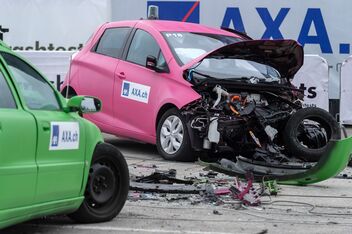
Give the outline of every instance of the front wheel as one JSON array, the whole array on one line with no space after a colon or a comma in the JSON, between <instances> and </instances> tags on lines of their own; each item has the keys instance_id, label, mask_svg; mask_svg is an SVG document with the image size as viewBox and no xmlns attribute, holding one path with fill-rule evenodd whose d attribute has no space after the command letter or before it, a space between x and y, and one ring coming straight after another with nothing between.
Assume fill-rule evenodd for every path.
<instances>
[{"instance_id":1,"label":"front wheel","mask_svg":"<svg viewBox=\"0 0 352 234\"><path fill-rule=\"evenodd\" d=\"M337 140L341 138L340 128L336 120L326 111L322 109L313 107L301 109L294 113L287 122L284 132L284 139L288 151L291 155L302 159L309 162L317 162L326 151L328 142L331 140Z\"/></svg>"},{"instance_id":2,"label":"front wheel","mask_svg":"<svg viewBox=\"0 0 352 234\"><path fill-rule=\"evenodd\" d=\"M183 117L177 108L172 108L165 112L158 123L157 132L157 148L162 157L167 160L178 161L190 162L195 160L195 156L192 151L191 144L186 124Z\"/></svg>"},{"instance_id":3,"label":"front wheel","mask_svg":"<svg viewBox=\"0 0 352 234\"><path fill-rule=\"evenodd\" d=\"M85 198L79 209L75 212L69 215L73 219L81 223L104 222L109 221L118 215L124 205L128 195L129 187L129 173L126 161L120 151L110 144L103 143L98 145L95 150L93 156L85 192Z\"/></svg>"}]
</instances>

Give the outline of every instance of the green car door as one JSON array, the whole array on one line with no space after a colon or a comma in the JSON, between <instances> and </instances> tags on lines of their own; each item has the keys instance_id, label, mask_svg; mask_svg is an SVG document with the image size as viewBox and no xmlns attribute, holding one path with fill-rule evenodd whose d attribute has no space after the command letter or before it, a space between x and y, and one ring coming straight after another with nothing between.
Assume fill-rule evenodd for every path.
<instances>
[{"instance_id":1,"label":"green car door","mask_svg":"<svg viewBox=\"0 0 352 234\"><path fill-rule=\"evenodd\" d=\"M0 60L0 147L1 151L0 158L0 182L1 186L0 193L0 211L15 208L26 206L34 202L35 188L37 176L37 168L35 160L36 142L37 131L35 125L35 120L33 116L25 111L19 106L16 103L17 98L15 93L13 93L13 89ZM0 212L0 219L10 219L18 215L16 212L4 214Z\"/></svg>"},{"instance_id":2,"label":"green car door","mask_svg":"<svg viewBox=\"0 0 352 234\"><path fill-rule=\"evenodd\" d=\"M85 161L85 147L86 137L84 125L77 113L67 113L63 111L63 106L57 93L54 89L42 76L42 75L23 60L12 54L3 52L1 54L7 65L7 69L13 79L24 107L29 113L33 115L36 121L36 126L38 134L37 139L36 161L38 168L38 177L37 181L35 203L40 203L60 200L69 198L78 197L82 189Z\"/></svg>"}]
</instances>

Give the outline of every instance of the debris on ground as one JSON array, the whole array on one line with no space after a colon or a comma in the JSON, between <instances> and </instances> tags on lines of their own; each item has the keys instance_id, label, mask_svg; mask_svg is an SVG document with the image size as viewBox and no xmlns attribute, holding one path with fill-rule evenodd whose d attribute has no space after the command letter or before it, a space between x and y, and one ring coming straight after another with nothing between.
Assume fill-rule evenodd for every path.
<instances>
[{"instance_id":1,"label":"debris on ground","mask_svg":"<svg viewBox=\"0 0 352 234\"><path fill-rule=\"evenodd\" d=\"M211 204L215 206L225 206L231 208L238 209L244 206L260 206L262 196L269 195L276 195L278 192L278 186L276 181L264 181L260 184L254 183L253 174L248 173L245 180L234 177L230 177L220 173L209 170L205 173L200 173L196 176L185 176L183 179L177 178L177 172L175 169L163 170L155 169L147 175L131 176L129 201L148 200L155 200L169 202L175 202L188 201L191 205L202 204ZM221 215L220 211L214 210L212 214Z\"/></svg>"},{"instance_id":2,"label":"debris on ground","mask_svg":"<svg viewBox=\"0 0 352 234\"><path fill-rule=\"evenodd\" d=\"M222 213L221 213L217 210L213 210L213 214L218 215L222 215Z\"/></svg>"},{"instance_id":3,"label":"debris on ground","mask_svg":"<svg viewBox=\"0 0 352 234\"><path fill-rule=\"evenodd\" d=\"M233 196L243 202L244 206L245 205L255 206L260 205L260 192L256 189L253 186L253 175L247 173L246 177L247 181L246 183L241 182L238 178L236 178L234 186L231 186L230 191L235 195Z\"/></svg>"},{"instance_id":4,"label":"debris on ground","mask_svg":"<svg viewBox=\"0 0 352 234\"><path fill-rule=\"evenodd\" d=\"M138 182L130 182L130 188L131 190L140 191L152 192L171 193L178 193L195 194L199 194L200 192L205 191L204 187L202 186L197 186L186 184L170 184L150 183L146 182L142 183Z\"/></svg>"}]
</instances>

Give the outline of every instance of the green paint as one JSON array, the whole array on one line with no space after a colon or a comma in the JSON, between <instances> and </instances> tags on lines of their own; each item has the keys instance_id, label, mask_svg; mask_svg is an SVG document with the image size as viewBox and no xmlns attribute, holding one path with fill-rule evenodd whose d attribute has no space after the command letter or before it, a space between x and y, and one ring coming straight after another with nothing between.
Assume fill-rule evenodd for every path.
<instances>
[{"instance_id":1,"label":"green paint","mask_svg":"<svg viewBox=\"0 0 352 234\"><path fill-rule=\"evenodd\" d=\"M71 107L76 107L82 111L81 104L84 97L78 97L67 100L46 80L48 87L54 94L60 106L60 110L34 110L27 107L20 85L14 80L14 75L2 56L0 56L0 72L4 77L9 86L17 107L13 109L0 108L0 225L0 229L16 223L42 216L59 213L70 213L78 209L84 198L84 192L87 181L90 164L95 147L103 141L100 130L95 125L79 116ZM49 150L51 134L51 122L77 122L79 126L79 149ZM13 52L0 41L0 53L7 53L26 61ZM96 100L98 104L101 102ZM34 68L36 72L40 73Z\"/></svg>"},{"instance_id":2,"label":"green paint","mask_svg":"<svg viewBox=\"0 0 352 234\"><path fill-rule=\"evenodd\" d=\"M328 143L326 152L321 158L313 167L303 172L295 174L289 175L276 176L272 175L254 175L256 181L262 182L264 178L266 182L267 181L276 180L278 184L295 185L306 185L315 183L320 182L335 176L345 169L347 165L351 158L352 148L352 137L341 140L333 140ZM217 163L208 163L200 161L201 164L208 167L209 169L232 176L238 176L244 178L246 177L243 173L226 168Z\"/></svg>"}]
</instances>

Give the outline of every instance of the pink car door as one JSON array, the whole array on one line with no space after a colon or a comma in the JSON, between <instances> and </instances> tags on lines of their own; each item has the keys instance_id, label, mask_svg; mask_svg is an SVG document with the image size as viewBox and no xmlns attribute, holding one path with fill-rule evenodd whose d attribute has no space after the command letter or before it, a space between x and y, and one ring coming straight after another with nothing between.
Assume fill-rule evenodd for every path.
<instances>
[{"instance_id":1,"label":"pink car door","mask_svg":"<svg viewBox=\"0 0 352 234\"><path fill-rule=\"evenodd\" d=\"M137 29L134 35L126 55L126 61L121 60L118 65L116 71L116 90L114 99L117 103L115 106L115 115L122 124L120 127L125 129L124 135L152 143L155 141L155 126L153 119L157 110L159 102L158 98L162 92L162 86L166 87L168 80L168 68L163 54L158 44L151 34L141 29ZM157 60L157 67L165 72L156 72L150 69L146 68L146 60L148 56L154 56Z\"/></svg>"},{"instance_id":2,"label":"pink car door","mask_svg":"<svg viewBox=\"0 0 352 234\"><path fill-rule=\"evenodd\" d=\"M80 95L88 95L95 96L102 100L103 106L102 111L93 115L85 116L92 119L104 131L109 132L109 126L118 124L114 118L113 113L113 100L114 90L115 70L119 62L127 39L133 27L121 26L122 27L108 28L107 27L96 44L88 53L79 60L80 66L80 84L79 82L80 90Z\"/></svg>"}]
</instances>

